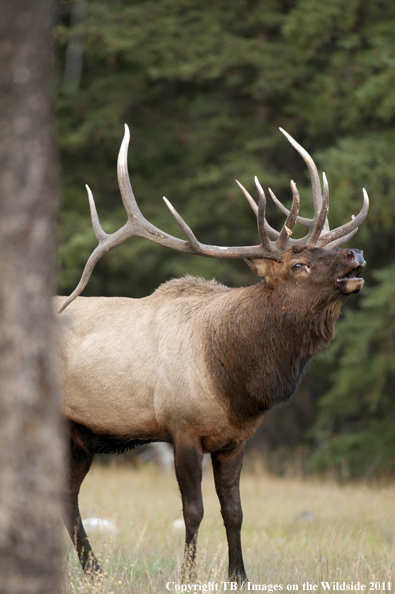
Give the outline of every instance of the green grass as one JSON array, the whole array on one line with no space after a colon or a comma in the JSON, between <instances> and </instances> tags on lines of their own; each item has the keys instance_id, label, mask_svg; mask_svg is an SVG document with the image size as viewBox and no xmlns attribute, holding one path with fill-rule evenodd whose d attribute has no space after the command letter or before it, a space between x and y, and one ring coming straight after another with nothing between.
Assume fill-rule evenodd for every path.
<instances>
[{"instance_id":1,"label":"green grass","mask_svg":"<svg viewBox=\"0 0 395 594\"><path fill-rule=\"evenodd\" d=\"M394 590L395 544L395 486L339 485L333 482L317 482L269 476L262 471L242 473L241 489L244 517L242 536L245 565L251 584L265 585L282 584L284 593L288 583L302 590L305 582L318 584L317 592L322 592L321 581L365 584L368 593L370 582L391 582ZM184 531L174 528L173 521L182 518L180 497L174 475L163 474L153 466L131 467L108 467L95 465L81 488L80 507L83 518L95 516L117 523L119 534L111 536L94 532L89 534L92 545L106 573L101 580L86 580L79 567L73 548L65 538L67 545L64 594L96 594L165 593L167 581L178 583L183 552ZM198 579L203 583L210 581L218 584L218 591L222 591L221 582L226 581L227 555L226 539L210 469L202 479L205 514L199 538ZM300 515L307 509L314 517L309 520Z\"/></svg>"}]
</instances>

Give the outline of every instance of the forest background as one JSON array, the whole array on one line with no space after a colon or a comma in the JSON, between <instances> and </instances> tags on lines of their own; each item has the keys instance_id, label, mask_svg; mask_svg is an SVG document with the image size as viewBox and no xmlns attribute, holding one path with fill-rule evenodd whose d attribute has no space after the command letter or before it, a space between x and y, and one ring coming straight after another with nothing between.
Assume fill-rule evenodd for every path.
<instances>
[{"instance_id":1,"label":"forest background","mask_svg":"<svg viewBox=\"0 0 395 594\"><path fill-rule=\"evenodd\" d=\"M395 298L394 220L395 216L395 176L393 148L395 144L395 3L390 0L210 0L91 0L87 2L61 2L61 22L54 40L58 49L58 133L63 171L63 203L61 219L60 292L68 295L76 285L89 254L95 245L84 184L91 186L104 229L110 233L125 223L125 215L117 186L116 161L125 122L131 129L129 167L132 184L142 213L155 225L181 238L180 231L161 199L165 194L203 242L220 245L252 245L258 243L255 217L234 181L235 177L252 192L254 174L288 206L291 201L290 179L296 180L301 196L301 215L312 215L311 184L303 161L278 130L280 125L308 150L330 182L330 227L340 226L361 209L363 186L372 200L368 217L350 245L364 250L367 265L364 291L348 300L332 347L319 356L289 405L270 412L248 447L265 454L270 468L279 473L297 463L303 472L328 470L340 478L395 474ZM162 281L188 273L218 280L234 287L259 281L242 261L213 260L176 253L136 237L107 255L98 265L83 295L142 297L151 293ZM282 214L269 203L267 216L273 227L283 224Z\"/></svg>"}]
</instances>

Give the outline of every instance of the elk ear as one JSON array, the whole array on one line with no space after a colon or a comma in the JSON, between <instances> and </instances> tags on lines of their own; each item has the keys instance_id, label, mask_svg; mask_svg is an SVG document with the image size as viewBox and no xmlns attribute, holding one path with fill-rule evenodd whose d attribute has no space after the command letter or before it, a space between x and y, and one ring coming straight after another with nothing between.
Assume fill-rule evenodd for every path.
<instances>
[{"instance_id":1,"label":"elk ear","mask_svg":"<svg viewBox=\"0 0 395 594\"><path fill-rule=\"evenodd\" d=\"M254 274L261 277L265 277L268 272L273 264L273 260L269 259L261 258L245 258L244 260L251 269Z\"/></svg>"}]
</instances>

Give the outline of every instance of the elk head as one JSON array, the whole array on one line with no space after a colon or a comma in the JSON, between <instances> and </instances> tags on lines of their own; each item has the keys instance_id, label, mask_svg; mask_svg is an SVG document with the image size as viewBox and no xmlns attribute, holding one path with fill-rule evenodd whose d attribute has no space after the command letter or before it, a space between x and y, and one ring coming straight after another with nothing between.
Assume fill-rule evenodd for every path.
<instances>
[{"instance_id":1,"label":"elk head","mask_svg":"<svg viewBox=\"0 0 395 594\"><path fill-rule=\"evenodd\" d=\"M93 228L99 244L89 257L78 286L64 303L60 311L64 310L84 289L96 264L103 254L116 247L132 236L139 236L181 252L217 258L244 259L256 275L276 279L276 263L287 262L290 266L281 266L281 274L289 274L295 284L312 273L322 254L344 244L352 238L367 215L369 204L368 194L363 188L363 203L360 213L345 224L331 231L328 224L329 191L327 179L323 172L323 192L315 163L309 154L290 135L280 128L281 131L303 158L309 170L313 192L314 216L310 219L298 216L300 201L296 184L291 180L293 199L290 211L281 203L269 188L269 192L274 202L287 217L280 233L269 225L265 217L266 199L264 192L257 178L255 182L259 199L258 204L241 184L236 181L256 215L258 230L261 241L260 245L254 246L224 247L203 244L199 242L190 228L167 199L162 198L188 240L181 240L162 231L147 221L139 210L130 182L127 166L127 154L130 136L127 125L118 158L118 182L123 202L128 218L127 223L120 229L112 234L105 233L100 224L91 190L87 185ZM334 257L341 262L336 271L336 277L334 281L338 290L344 295L360 291L364 281L358 276L365 266L361 250L335 250L341 252L341 256ZM309 230L301 240L291 238L296 222Z\"/></svg>"}]
</instances>

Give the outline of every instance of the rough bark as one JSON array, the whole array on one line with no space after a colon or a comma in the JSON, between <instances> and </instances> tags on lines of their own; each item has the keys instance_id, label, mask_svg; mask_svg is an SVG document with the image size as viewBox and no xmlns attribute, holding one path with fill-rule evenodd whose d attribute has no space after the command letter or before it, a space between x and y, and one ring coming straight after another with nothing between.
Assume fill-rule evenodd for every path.
<instances>
[{"instance_id":1,"label":"rough bark","mask_svg":"<svg viewBox=\"0 0 395 594\"><path fill-rule=\"evenodd\" d=\"M58 158L54 142L52 126L53 116L51 42L56 4L54 0L15 0L1 3L0 41L0 594L54 594L60 591L61 553L60 502L61 497L63 452L59 429L60 424L59 397L54 356L55 334L49 299L54 289L55 248L55 226L58 204Z\"/></svg>"}]
</instances>

